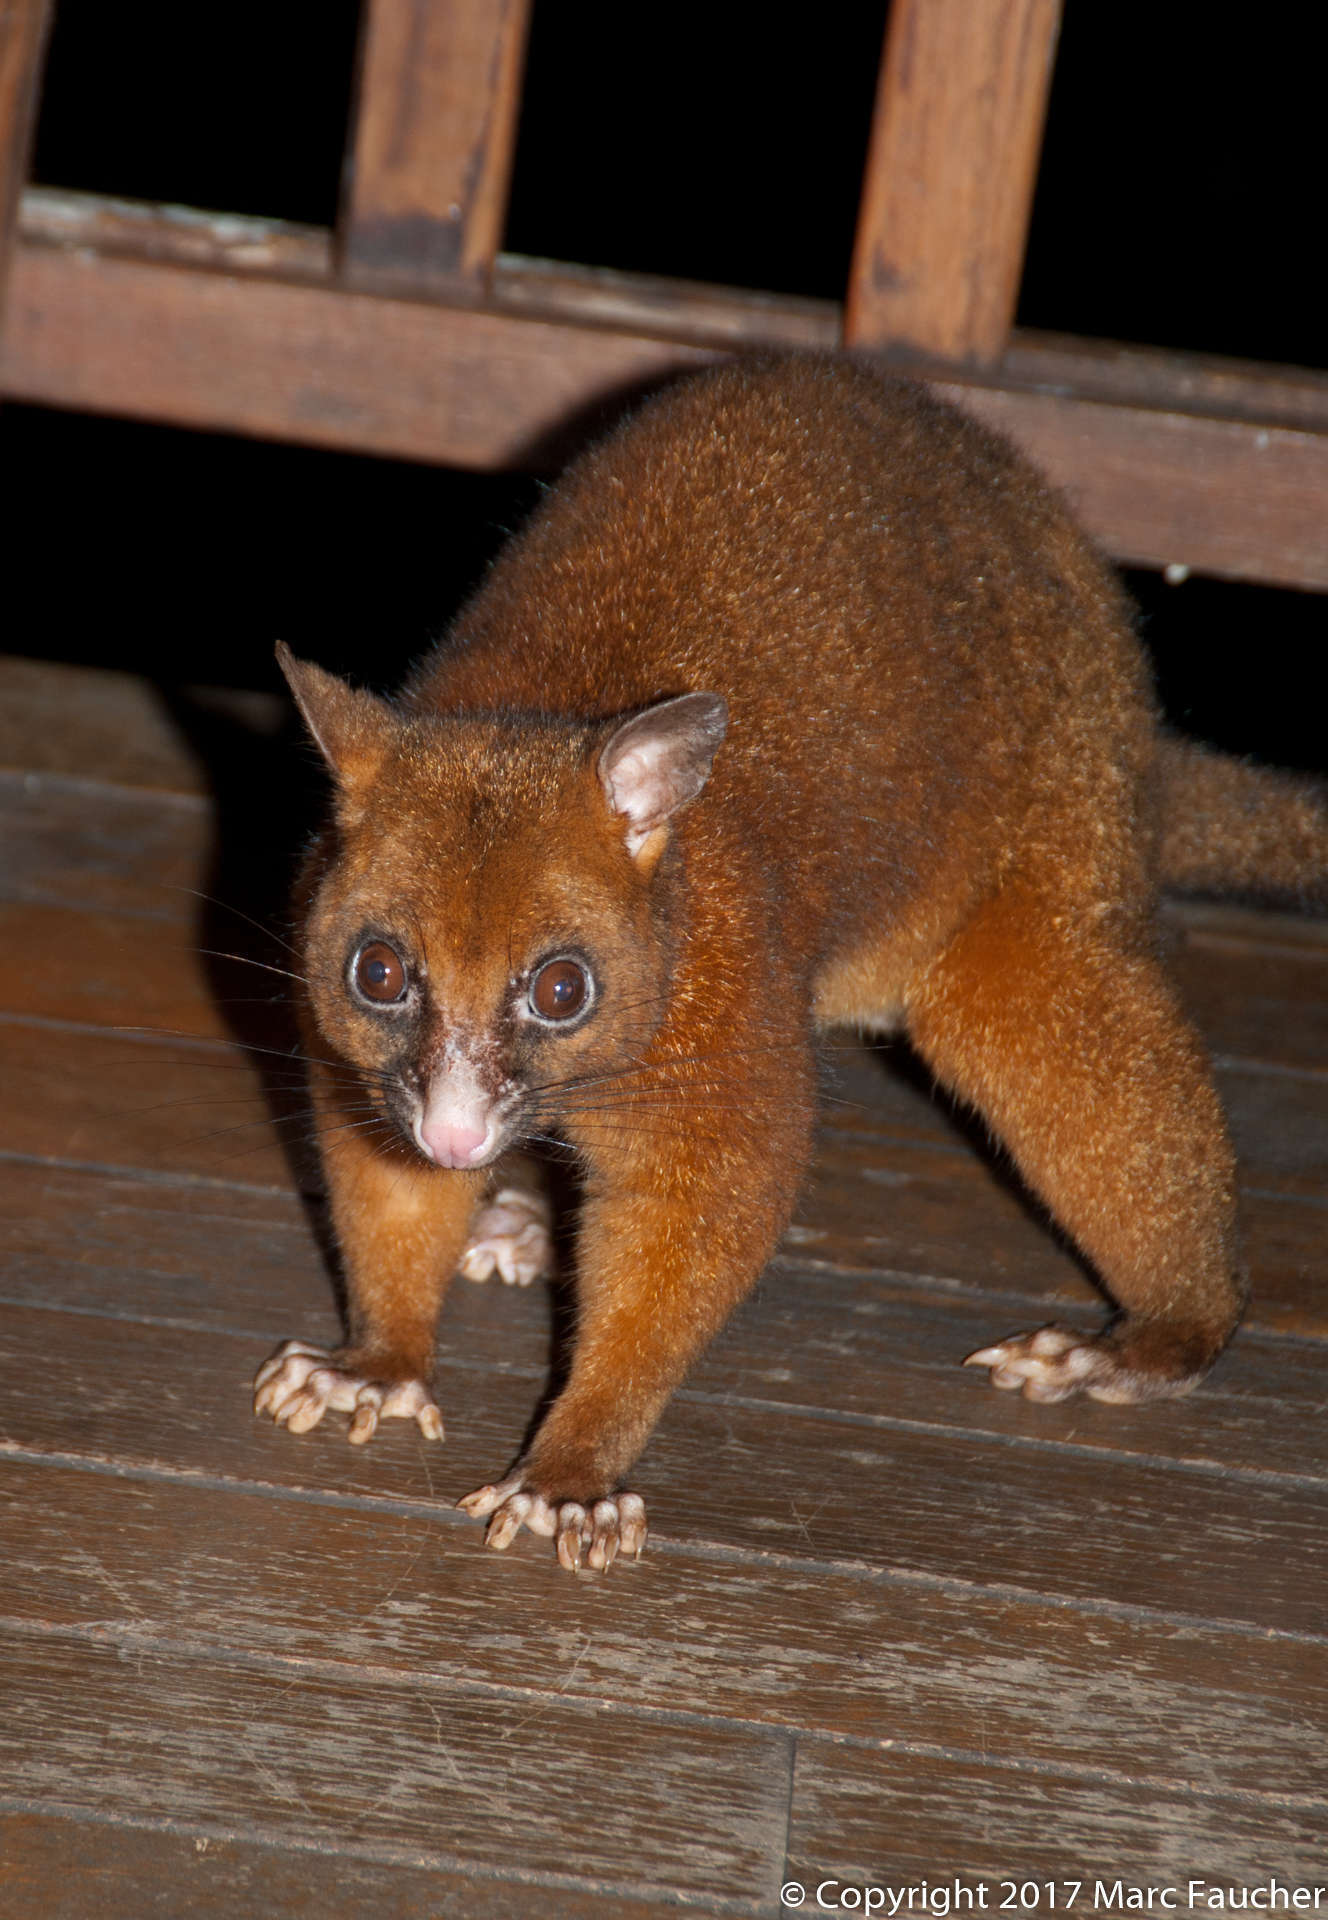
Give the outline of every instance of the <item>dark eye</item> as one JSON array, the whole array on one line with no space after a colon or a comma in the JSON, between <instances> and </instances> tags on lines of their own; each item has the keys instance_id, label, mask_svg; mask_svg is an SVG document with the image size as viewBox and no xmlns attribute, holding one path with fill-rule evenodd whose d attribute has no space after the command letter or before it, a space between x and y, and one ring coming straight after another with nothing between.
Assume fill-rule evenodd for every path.
<instances>
[{"instance_id":1,"label":"dark eye","mask_svg":"<svg viewBox=\"0 0 1328 1920\"><path fill-rule=\"evenodd\" d=\"M358 995L373 1004L385 1006L400 1002L405 996L409 981L405 963L392 947L380 940L365 945L356 956L352 968L353 983Z\"/></svg>"},{"instance_id":2,"label":"dark eye","mask_svg":"<svg viewBox=\"0 0 1328 1920\"><path fill-rule=\"evenodd\" d=\"M538 1018L547 1022L562 1022L570 1020L583 1011L591 997L591 980L586 970L576 961L565 957L547 962L537 971L531 982L528 997L530 1007Z\"/></svg>"}]
</instances>

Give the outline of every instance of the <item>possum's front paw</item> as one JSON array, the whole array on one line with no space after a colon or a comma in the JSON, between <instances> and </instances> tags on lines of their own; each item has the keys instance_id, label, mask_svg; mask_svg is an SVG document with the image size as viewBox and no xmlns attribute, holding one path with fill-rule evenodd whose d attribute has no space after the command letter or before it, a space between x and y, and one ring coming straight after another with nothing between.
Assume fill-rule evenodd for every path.
<instances>
[{"instance_id":1,"label":"possum's front paw","mask_svg":"<svg viewBox=\"0 0 1328 1920\"><path fill-rule=\"evenodd\" d=\"M583 1564L594 1570L606 1570L619 1554L638 1558L647 1538L645 1502L639 1496L626 1491L586 1504L574 1501L552 1502L527 1489L519 1471L500 1484L484 1486L456 1503L460 1509L475 1519L488 1519L485 1544L501 1551L509 1545L523 1525L538 1535L555 1538L558 1560L568 1571L578 1571Z\"/></svg>"},{"instance_id":2,"label":"possum's front paw","mask_svg":"<svg viewBox=\"0 0 1328 1920\"><path fill-rule=\"evenodd\" d=\"M506 1284L526 1285L552 1271L554 1263L550 1208L543 1196L520 1186L501 1189L478 1213L472 1225L470 1238L457 1266L460 1273L473 1281L485 1281L496 1271Z\"/></svg>"},{"instance_id":3,"label":"possum's front paw","mask_svg":"<svg viewBox=\"0 0 1328 1920\"><path fill-rule=\"evenodd\" d=\"M1133 1404L1187 1393L1197 1384L1213 1355L1197 1355L1181 1331L1161 1325L1131 1323L1093 1336L1055 1324L990 1345L967 1356L964 1365L989 1367L991 1384L1001 1390L1020 1391L1031 1401L1055 1403L1082 1392L1094 1399L1112 1404Z\"/></svg>"},{"instance_id":4,"label":"possum's front paw","mask_svg":"<svg viewBox=\"0 0 1328 1920\"><path fill-rule=\"evenodd\" d=\"M413 1417L426 1439L443 1439L442 1415L424 1382L414 1377L385 1383L356 1368L353 1356L335 1354L293 1340L287 1342L260 1367L254 1381L254 1412L270 1412L274 1421L299 1434L317 1426L328 1408L352 1413L348 1436L351 1444L363 1444L372 1438L380 1417Z\"/></svg>"}]
</instances>

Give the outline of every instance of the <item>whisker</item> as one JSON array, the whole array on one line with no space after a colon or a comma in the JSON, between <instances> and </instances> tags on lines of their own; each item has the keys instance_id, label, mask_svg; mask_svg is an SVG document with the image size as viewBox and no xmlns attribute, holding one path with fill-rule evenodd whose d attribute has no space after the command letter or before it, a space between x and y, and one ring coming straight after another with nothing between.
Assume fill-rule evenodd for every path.
<instances>
[{"instance_id":1,"label":"whisker","mask_svg":"<svg viewBox=\"0 0 1328 1920\"><path fill-rule=\"evenodd\" d=\"M221 1044L247 1052L325 1068L333 1073L386 1086L391 1084L393 1077L389 1072L366 1068L357 1068L342 1060L306 1053L297 1045L290 1048L277 1048L234 1039L218 1042L216 1036L193 1034L183 1030L165 1029L125 1023L118 1023L106 1030L140 1036L173 1038L207 1044Z\"/></svg>"},{"instance_id":2,"label":"whisker","mask_svg":"<svg viewBox=\"0 0 1328 1920\"><path fill-rule=\"evenodd\" d=\"M186 894L244 921L266 937L271 938L294 957L299 957L293 944L275 931L232 904L198 889L177 883L164 883L171 890Z\"/></svg>"},{"instance_id":3,"label":"whisker","mask_svg":"<svg viewBox=\"0 0 1328 1920\"><path fill-rule=\"evenodd\" d=\"M369 1130L386 1127L386 1123L377 1115L353 1121L339 1122L332 1126L308 1125L318 1117L311 1110L301 1115L274 1116L266 1114L250 1121L208 1130L186 1138L181 1144L187 1146L197 1146L260 1127L271 1127L282 1145L312 1144L329 1133L350 1130ZM260 1151L263 1142L243 1150L246 1154ZM303 1130L291 1136L281 1130L297 1127Z\"/></svg>"},{"instance_id":4,"label":"whisker","mask_svg":"<svg viewBox=\"0 0 1328 1920\"><path fill-rule=\"evenodd\" d=\"M274 973L288 979L303 984L307 984L307 976L242 954L219 950L198 948L194 951L201 957L207 957L234 962Z\"/></svg>"},{"instance_id":5,"label":"whisker","mask_svg":"<svg viewBox=\"0 0 1328 1920\"><path fill-rule=\"evenodd\" d=\"M782 1053L803 1053L806 1043L800 1040L784 1043L766 1042L744 1047L718 1048L688 1055L665 1055L657 1060L642 1060L594 1074L568 1076L562 1080L546 1082L530 1089L535 1094L609 1083L649 1074L662 1075L687 1067L710 1067L727 1061L746 1060L755 1057L773 1057Z\"/></svg>"}]
</instances>

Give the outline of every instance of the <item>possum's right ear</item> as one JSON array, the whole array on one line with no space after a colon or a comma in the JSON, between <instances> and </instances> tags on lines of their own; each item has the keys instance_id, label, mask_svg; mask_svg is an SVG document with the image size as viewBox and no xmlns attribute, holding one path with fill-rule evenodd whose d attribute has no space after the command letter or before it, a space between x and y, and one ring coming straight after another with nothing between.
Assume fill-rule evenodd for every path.
<instances>
[{"instance_id":1,"label":"possum's right ear","mask_svg":"<svg viewBox=\"0 0 1328 1920\"><path fill-rule=\"evenodd\" d=\"M276 643L276 659L312 737L341 787L354 790L368 785L377 774L392 745L399 723L386 703L373 694L353 689L349 684L315 664L297 660L284 642Z\"/></svg>"},{"instance_id":2,"label":"possum's right ear","mask_svg":"<svg viewBox=\"0 0 1328 1920\"><path fill-rule=\"evenodd\" d=\"M710 776L713 758L725 736L728 723L727 705L719 694L697 692L660 702L618 726L598 757L597 773L611 813L623 817L627 850L647 872L655 863L667 837L667 824L672 815L700 793Z\"/></svg>"}]
</instances>

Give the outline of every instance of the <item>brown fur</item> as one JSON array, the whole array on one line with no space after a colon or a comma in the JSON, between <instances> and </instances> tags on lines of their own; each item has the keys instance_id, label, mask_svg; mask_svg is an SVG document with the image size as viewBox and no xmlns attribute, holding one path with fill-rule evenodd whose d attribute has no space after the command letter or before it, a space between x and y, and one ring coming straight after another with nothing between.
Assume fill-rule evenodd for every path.
<instances>
[{"instance_id":1,"label":"brown fur","mask_svg":"<svg viewBox=\"0 0 1328 1920\"><path fill-rule=\"evenodd\" d=\"M481 1106L513 1072L526 1092L517 1132L558 1134L576 1148L587 1179L578 1255L579 1325L569 1379L502 1495L509 1539L531 1501L586 1504L615 1493L688 1365L760 1273L787 1222L810 1152L816 1027L904 1028L943 1084L977 1107L1100 1275L1121 1311L1108 1331L1046 1359L1027 1337L979 1356L998 1379L1044 1399L1079 1390L1128 1401L1186 1390L1213 1363L1239 1319L1231 1152L1207 1068L1155 957L1151 916L1160 875L1208 885L1225 857L1202 837L1204 779L1231 800L1231 769L1160 743L1147 675L1119 590L1055 497L1009 448L914 386L834 358L741 362L680 383L575 465L393 708L290 661L291 682L338 778L338 818L314 873L304 944L319 1097L328 1126L326 1167L352 1304L352 1346L336 1364L384 1385L428 1370L434 1318L485 1175L430 1166L395 1126L355 1124L386 1105L372 1074L446 1082L449 1036L461 1035ZM689 691L723 695L729 727L703 791L626 841L600 759L623 717ZM565 1032L534 1031L518 998L543 955L589 953L601 994L589 1018ZM409 1018L352 1005L347 956L365 929L394 939L421 979ZM1324 815L1306 802L1296 875L1328 864ZM1248 877L1271 845L1254 804L1233 877Z\"/></svg>"}]
</instances>

